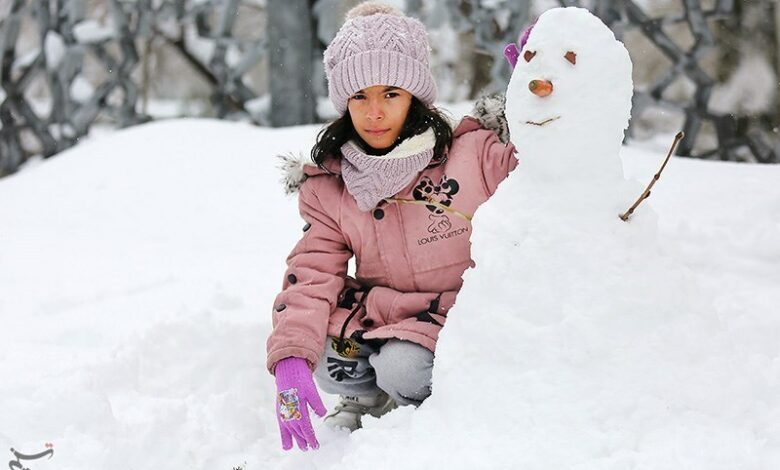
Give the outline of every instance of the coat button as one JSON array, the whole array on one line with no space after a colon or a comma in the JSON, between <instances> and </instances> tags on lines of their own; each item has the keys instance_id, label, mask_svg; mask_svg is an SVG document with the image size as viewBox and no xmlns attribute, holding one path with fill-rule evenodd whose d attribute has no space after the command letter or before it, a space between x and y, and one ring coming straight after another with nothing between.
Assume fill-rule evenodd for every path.
<instances>
[{"instance_id":1,"label":"coat button","mask_svg":"<svg viewBox=\"0 0 780 470\"><path fill-rule=\"evenodd\" d=\"M304 232L308 231L311 227L311 225L310 223L306 223L303 228L303 232Z\"/></svg>"},{"instance_id":2,"label":"coat button","mask_svg":"<svg viewBox=\"0 0 780 470\"><path fill-rule=\"evenodd\" d=\"M374 321L372 319L368 318L363 320L362 320L361 324L366 327L369 328L373 326L374 325Z\"/></svg>"},{"instance_id":3,"label":"coat button","mask_svg":"<svg viewBox=\"0 0 780 470\"><path fill-rule=\"evenodd\" d=\"M373 211L373 215L375 219L380 220L384 217L384 212L382 209L378 208Z\"/></svg>"},{"instance_id":4,"label":"coat button","mask_svg":"<svg viewBox=\"0 0 780 470\"><path fill-rule=\"evenodd\" d=\"M297 283L297 277L293 274L289 274L287 278L287 279L290 284L294 284Z\"/></svg>"},{"instance_id":5,"label":"coat button","mask_svg":"<svg viewBox=\"0 0 780 470\"><path fill-rule=\"evenodd\" d=\"M282 310L286 309L286 305L283 303L279 303L275 308L276 311L279 312L284 311Z\"/></svg>"}]
</instances>

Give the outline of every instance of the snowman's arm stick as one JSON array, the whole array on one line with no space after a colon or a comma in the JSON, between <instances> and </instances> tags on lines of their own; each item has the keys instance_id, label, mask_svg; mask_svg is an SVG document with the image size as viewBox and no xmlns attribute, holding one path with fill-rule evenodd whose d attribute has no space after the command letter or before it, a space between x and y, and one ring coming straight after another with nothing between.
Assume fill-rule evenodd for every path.
<instances>
[{"instance_id":1,"label":"snowman's arm stick","mask_svg":"<svg viewBox=\"0 0 780 470\"><path fill-rule=\"evenodd\" d=\"M677 133L670 149L660 169L654 176L647 187L634 204L624 213L619 216L623 221L627 221L634 211L641 203L642 201L650 196L652 187L660 177L661 174L668 162L674 150L679 142L684 136L684 132Z\"/></svg>"}]
</instances>

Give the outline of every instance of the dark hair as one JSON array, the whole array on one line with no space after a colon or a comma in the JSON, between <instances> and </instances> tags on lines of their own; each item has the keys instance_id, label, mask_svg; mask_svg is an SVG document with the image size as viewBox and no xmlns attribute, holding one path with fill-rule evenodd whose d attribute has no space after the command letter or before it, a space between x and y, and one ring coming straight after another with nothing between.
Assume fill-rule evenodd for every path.
<instances>
[{"instance_id":1,"label":"dark hair","mask_svg":"<svg viewBox=\"0 0 780 470\"><path fill-rule=\"evenodd\" d=\"M444 163L447 152L452 143L453 131L447 119L440 110L428 107L413 95L411 105L397 142L422 133L433 127L435 136L434 155L429 168ZM340 156L341 146L349 140L355 140L366 150L372 148L362 140L355 130L348 109L342 116L323 129L318 135L317 140L311 152L311 158L316 165L324 169L323 163L327 156Z\"/></svg>"}]
</instances>

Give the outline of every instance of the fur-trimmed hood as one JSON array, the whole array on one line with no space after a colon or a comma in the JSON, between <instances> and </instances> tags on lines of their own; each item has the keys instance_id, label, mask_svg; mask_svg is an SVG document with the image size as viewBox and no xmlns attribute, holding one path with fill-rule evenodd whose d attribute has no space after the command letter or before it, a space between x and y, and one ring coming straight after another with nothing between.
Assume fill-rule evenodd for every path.
<instances>
[{"instance_id":1,"label":"fur-trimmed hood","mask_svg":"<svg viewBox=\"0 0 780 470\"><path fill-rule=\"evenodd\" d=\"M505 92L497 92L487 95L481 96L475 103L472 114L481 124L483 128L493 130L498 136L500 141L505 144L509 143L510 139L508 126L505 115L505 109L506 99Z\"/></svg>"},{"instance_id":2,"label":"fur-trimmed hood","mask_svg":"<svg viewBox=\"0 0 780 470\"><path fill-rule=\"evenodd\" d=\"M502 143L507 144L509 140L509 133L505 115L505 95L502 91L480 97L475 103L471 116L464 117L453 131L453 139L466 133L482 128L494 131L498 136ZM302 154L287 153L278 156L280 162L279 167L282 172L282 177L281 181L286 194L291 195L297 193L300 187L309 176L324 174L341 174L340 163L337 158L327 158L323 164L324 169L317 166L310 157Z\"/></svg>"},{"instance_id":3,"label":"fur-trimmed hood","mask_svg":"<svg viewBox=\"0 0 780 470\"><path fill-rule=\"evenodd\" d=\"M326 172L316 166L310 157L305 156L301 153L298 154L292 153L278 155L277 157L280 161L279 168L282 173L282 182L285 194L290 195L297 193L303 182L310 176L314 174L323 174ZM336 174L341 174L339 170Z\"/></svg>"}]
</instances>

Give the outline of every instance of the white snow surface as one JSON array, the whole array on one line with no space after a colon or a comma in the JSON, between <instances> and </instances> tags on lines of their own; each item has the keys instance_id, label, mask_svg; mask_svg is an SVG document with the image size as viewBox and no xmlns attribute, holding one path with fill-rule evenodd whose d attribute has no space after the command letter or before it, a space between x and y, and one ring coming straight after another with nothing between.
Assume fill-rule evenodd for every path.
<instances>
[{"instance_id":1,"label":"white snow surface","mask_svg":"<svg viewBox=\"0 0 780 470\"><path fill-rule=\"evenodd\" d=\"M82 44L96 43L105 41L112 38L115 34L114 29L110 26L104 25L97 21L92 19L87 19L80 22L74 26L74 33L77 41Z\"/></svg>"},{"instance_id":2,"label":"white snow surface","mask_svg":"<svg viewBox=\"0 0 780 470\"><path fill-rule=\"evenodd\" d=\"M81 103L84 103L88 101L94 93L94 88L90 82L86 78L81 75L77 75L71 83L70 89L71 97L75 100Z\"/></svg>"},{"instance_id":3,"label":"white snow surface","mask_svg":"<svg viewBox=\"0 0 780 470\"><path fill-rule=\"evenodd\" d=\"M319 126L272 129L215 120L183 119L155 122L87 139L76 147L0 181L0 448L32 454L54 443L53 458L24 462L31 469L338 469L354 465L373 469L576 468L601 469L768 469L780 466L780 191L780 167L673 159L651 194L628 225L614 218L623 243L642 241L617 272L599 272L615 258L602 247L560 259L578 245L567 238L543 239L543 231L566 221L538 214L538 223L528 227L521 201L502 214L500 227L481 222L507 201L485 206L474 220L477 268L467 271L465 291L442 334L434 372L433 394L419 409L401 408L350 435L330 430L314 418L322 448L316 452L282 451L274 412L275 385L263 367L273 299L281 287L286 255L298 239L302 225L295 199L283 196L275 153L309 150ZM666 138L622 148L627 177L647 183L665 155ZM659 295L633 300L617 294L620 304L642 308L617 312L609 295L549 313L555 299L572 299L617 283ZM666 275L687 283L659 293L654 285L668 286ZM557 279L560 283L548 293L527 290ZM522 164L505 184L520 180ZM669 311L676 302L695 310ZM641 234L646 227L658 229L653 238Z\"/></svg>"},{"instance_id":4,"label":"white snow surface","mask_svg":"<svg viewBox=\"0 0 780 470\"><path fill-rule=\"evenodd\" d=\"M45 35L44 48L46 59L46 65L49 70L56 70L60 65L66 53L66 48L62 36L53 31L50 31Z\"/></svg>"}]
</instances>

